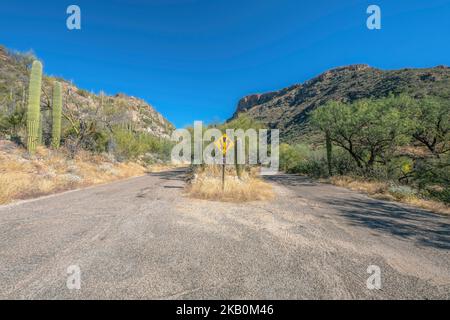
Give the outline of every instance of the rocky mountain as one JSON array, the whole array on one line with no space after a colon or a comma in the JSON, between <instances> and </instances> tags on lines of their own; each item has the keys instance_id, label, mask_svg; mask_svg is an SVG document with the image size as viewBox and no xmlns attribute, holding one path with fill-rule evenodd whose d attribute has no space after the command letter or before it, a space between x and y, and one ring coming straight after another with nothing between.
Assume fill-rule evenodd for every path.
<instances>
[{"instance_id":1,"label":"rocky mountain","mask_svg":"<svg viewBox=\"0 0 450 320\"><path fill-rule=\"evenodd\" d=\"M279 128L282 141L298 141L306 134L311 132L308 120L311 111L331 100L350 102L364 98L379 98L394 94L406 93L418 98L428 95L437 95L450 97L450 68L445 66L438 66L433 68L390 70L382 70L365 65L351 65L330 70L302 84L297 84L281 90L267 93L249 95L240 100L233 118L243 112L272 128Z\"/></svg>"},{"instance_id":2,"label":"rocky mountain","mask_svg":"<svg viewBox=\"0 0 450 320\"><path fill-rule=\"evenodd\" d=\"M63 111L66 120L93 117L108 125L120 125L131 127L137 131L144 131L161 138L168 138L174 129L173 125L144 100L123 94L107 95L103 93L96 94L79 88L70 81L50 76L44 74L41 99L41 109L43 113L50 110L52 93L52 83L56 80L62 83L64 96ZM29 74L29 66L35 57L30 53L22 53L12 52L0 45L0 113L6 113L17 107L26 106Z\"/></svg>"}]
</instances>

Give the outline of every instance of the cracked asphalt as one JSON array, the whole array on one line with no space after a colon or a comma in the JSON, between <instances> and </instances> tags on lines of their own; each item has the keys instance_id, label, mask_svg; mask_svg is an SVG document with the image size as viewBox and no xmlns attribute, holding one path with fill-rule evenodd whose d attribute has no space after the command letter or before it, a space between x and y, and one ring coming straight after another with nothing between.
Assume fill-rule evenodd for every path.
<instances>
[{"instance_id":1,"label":"cracked asphalt","mask_svg":"<svg viewBox=\"0 0 450 320\"><path fill-rule=\"evenodd\" d=\"M313 182L303 177L282 174L265 178L274 185L277 196L274 201L237 204L190 199L183 195L184 170L175 170L140 177L105 185L0 207L0 298L5 299L450 299L450 218L403 205L373 199L346 189ZM67 289L67 267L78 265L81 271L81 290ZM367 288L368 268L372 265L379 266L381 273L381 289L372 291Z\"/></svg>"}]
</instances>

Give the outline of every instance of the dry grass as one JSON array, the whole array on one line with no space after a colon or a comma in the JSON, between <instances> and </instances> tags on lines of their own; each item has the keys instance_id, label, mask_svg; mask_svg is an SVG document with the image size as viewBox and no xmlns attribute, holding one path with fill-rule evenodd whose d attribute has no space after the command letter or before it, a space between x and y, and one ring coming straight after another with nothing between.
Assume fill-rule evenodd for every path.
<instances>
[{"instance_id":1,"label":"dry grass","mask_svg":"<svg viewBox=\"0 0 450 320\"><path fill-rule=\"evenodd\" d=\"M105 156L91 154L87 152L82 152L73 159L69 159L63 151L58 152L40 147L35 156L29 157L24 149L17 147L8 141L0 141L0 204L5 204L17 200L26 199L81 187L104 183L126 178L145 174L148 168L135 163L121 163L113 162Z\"/></svg>"},{"instance_id":2,"label":"dry grass","mask_svg":"<svg viewBox=\"0 0 450 320\"><path fill-rule=\"evenodd\" d=\"M345 176L335 176L326 181L328 181L335 185L348 188L352 190L361 192L373 195L387 192L389 187L388 183L382 182L374 182L370 181L358 180L354 178Z\"/></svg>"},{"instance_id":3,"label":"dry grass","mask_svg":"<svg viewBox=\"0 0 450 320\"><path fill-rule=\"evenodd\" d=\"M270 200L275 196L271 185L261 180L258 176L256 168L249 172L243 172L240 180L235 175L234 167L227 167L225 181L225 187L222 191L222 172L221 166L207 166L203 169L200 169L194 172L194 176L187 188L187 192L191 197L208 200L230 202L241 202L263 200Z\"/></svg>"},{"instance_id":4,"label":"dry grass","mask_svg":"<svg viewBox=\"0 0 450 320\"><path fill-rule=\"evenodd\" d=\"M323 181L339 186L347 188L367 194L376 199L391 201L396 201L404 203L442 214L450 214L450 207L443 203L431 200L423 199L413 194L404 195L391 191L388 183L384 182L368 181L360 180L346 176L337 176Z\"/></svg>"}]
</instances>

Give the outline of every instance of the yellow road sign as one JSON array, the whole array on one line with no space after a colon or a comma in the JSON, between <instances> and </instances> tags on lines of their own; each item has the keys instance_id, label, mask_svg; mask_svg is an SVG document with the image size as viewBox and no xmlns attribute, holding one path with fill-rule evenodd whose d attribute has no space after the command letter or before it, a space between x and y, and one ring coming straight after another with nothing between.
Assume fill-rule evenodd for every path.
<instances>
[{"instance_id":1,"label":"yellow road sign","mask_svg":"<svg viewBox=\"0 0 450 320\"><path fill-rule=\"evenodd\" d=\"M216 140L215 144L221 152L225 155L230 148L233 147L234 143L226 134L223 134L222 137L217 140Z\"/></svg>"}]
</instances>

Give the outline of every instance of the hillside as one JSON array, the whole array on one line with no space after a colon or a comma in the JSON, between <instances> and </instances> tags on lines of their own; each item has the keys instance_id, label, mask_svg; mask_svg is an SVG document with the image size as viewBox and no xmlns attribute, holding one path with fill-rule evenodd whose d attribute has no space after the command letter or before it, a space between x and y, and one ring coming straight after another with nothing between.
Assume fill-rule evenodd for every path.
<instances>
[{"instance_id":1,"label":"hillside","mask_svg":"<svg viewBox=\"0 0 450 320\"><path fill-rule=\"evenodd\" d=\"M297 84L281 90L267 93L249 95L240 100L233 118L239 114L245 112L251 117L260 121L272 128L280 129L281 139L285 141L297 141L304 135L310 133L311 129L308 124L308 113L330 100L349 102L364 98L379 98L386 97L391 93L395 94L406 93L416 98L420 98L426 95L450 96L450 68L445 66L439 66L432 68L419 69L381 70L365 65L351 65L330 70L302 84Z\"/></svg>"},{"instance_id":2,"label":"hillside","mask_svg":"<svg viewBox=\"0 0 450 320\"><path fill-rule=\"evenodd\" d=\"M138 132L145 132L160 138L168 138L174 126L149 104L143 100L123 94L109 95L92 93L76 87L72 82L62 79L44 75L41 99L41 109L44 114L50 111L52 86L54 80L59 80L63 84L64 100L64 118L67 122L83 119L94 119L106 126L120 125L130 128ZM31 54L13 53L0 45L0 114L12 113L14 108L26 106L29 71L29 66L34 58ZM50 117L44 117L44 133L49 131ZM44 73L45 71L45 60L44 62Z\"/></svg>"}]
</instances>

